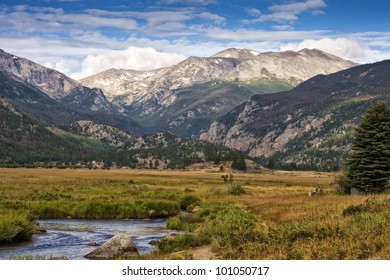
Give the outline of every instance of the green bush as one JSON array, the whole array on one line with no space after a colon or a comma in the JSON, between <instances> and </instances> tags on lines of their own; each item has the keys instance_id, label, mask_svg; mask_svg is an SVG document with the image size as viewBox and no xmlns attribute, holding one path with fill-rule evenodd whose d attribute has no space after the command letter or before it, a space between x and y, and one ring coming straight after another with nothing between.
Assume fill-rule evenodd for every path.
<instances>
[{"instance_id":1,"label":"green bush","mask_svg":"<svg viewBox=\"0 0 390 280\"><path fill-rule=\"evenodd\" d=\"M229 207L210 214L202 225L199 235L201 240L216 244L220 249L225 248L232 247L236 248L245 243L250 242L258 242L264 240L265 236L263 229L258 227L256 221L252 215L241 209L233 207Z\"/></svg>"},{"instance_id":2,"label":"green bush","mask_svg":"<svg viewBox=\"0 0 390 280\"><path fill-rule=\"evenodd\" d=\"M4 211L0 213L0 243L8 243L29 240L35 232L37 228L37 224L32 217L28 212L23 212L10 210L8 211Z\"/></svg>"},{"instance_id":3,"label":"green bush","mask_svg":"<svg viewBox=\"0 0 390 280\"><path fill-rule=\"evenodd\" d=\"M167 217L172 216L178 214L180 211L180 207L178 203L173 201L152 201L148 202L144 202L142 205L143 208L148 211L150 219L151 218Z\"/></svg>"},{"instance_id":4,"label":"green bush","mask_svg":"<svg viewBox=\"0 0 390 280\"><path fill-rule=\"evenodd\" d=\"M180 214L173 217L171 217L167 220L166 227L169 229L181 231L192 231L196 228L196 224L200 223L204 221L205 220L201 218L193 215L188 215Z\"/></svg>"},{"instance_id":5,"label":"green bush","mask_svg":"<svg viewBox=\"0 0 390 280\"><path fill-rule=\"evenodd\" d=\"M182 222L181 215L175 215L177 216L171 217L169 218L166 223L166 227L169 229L183 231L181 230L185 230L184 227L184 223Z\"/></svg>"},{"instance_id":6,"label":"green bush","mask_svg":"<svg viewBox=\"0 0 390 280\"><path fill-rule=\"evenodd\" d=\"M200 203L200 199L197 197L193 195L184 195L180 200L180 208L183 210L189 210L189 208L193 208L194 207Z\"/></svg>"},{"instance_id":7,"label":"green bush","mask_svg":"<svg viewBox=\"0 0 390 280\"><path fill-rule=\"evenodd\" d=\"M232 184L227 187L227 193L231 195L235 195L237 196L241 195L246 194L246 190L241 186L240 185Z\"/></svg>"},{"instance_id":8,"label":"green bush","mask_svg":"<svg viewBox=\"0 0 390 280\"><path fill-rule=\"evenodd\" d=\"M335 182L336 188L336 192L340 194L351 194L351 190L350 183L348 176L346 173L343 173L337 177L336 178L334 184Z\"/></svg>"},{"instance_id":9,"label":"green bush","mask_svg":"<svg viewBox=\"0 0 390 280\"><path fill-rule=\"evenodd\" d=\"M203 245L203 244L202 240L198 238L199 237L195 235L190 233L186 233L184 234L180 234L173 237L168 237L161 239L157 246L159 251L162 253L169 253L177 251L179 251Z\"/></svg>"}]
</instances>

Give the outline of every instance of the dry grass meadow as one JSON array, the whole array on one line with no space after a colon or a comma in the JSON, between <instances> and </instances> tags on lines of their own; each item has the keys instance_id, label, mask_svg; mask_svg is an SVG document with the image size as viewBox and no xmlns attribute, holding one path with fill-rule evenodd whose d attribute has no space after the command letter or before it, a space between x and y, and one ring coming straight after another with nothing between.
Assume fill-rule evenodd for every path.
<instances>
[{"instance_id":1,"label":"dry grass meadow","mask_svg":"<svg viewBox=\"0 0 390 280\"><path fill-rule=\"evenodd\" d=\"M187 232L169 240L161 240L156 252L145 258L192 258L197 249L208 247L216 258L228 259L390 259L390 195L370 196L349 196L337 194L333 183L337 174L332 173L269 171L254 173L233 173L233 183L225 183L220 176L227 173L212 171L104 170L74 169L22 169L0 169L0 243L15 242L29 237L33 232L33 221L37 218L149 218L169 216L168 226ZM202 209L190 219L179 214L181 210L189 210L199 205ZM309 197L308 193L316 184L326 191L324 195ZM238 195L228 192L231 186L238 186L246 192ZM18 233L15 228L23 228Z\"/></svg>"}]
</instances>

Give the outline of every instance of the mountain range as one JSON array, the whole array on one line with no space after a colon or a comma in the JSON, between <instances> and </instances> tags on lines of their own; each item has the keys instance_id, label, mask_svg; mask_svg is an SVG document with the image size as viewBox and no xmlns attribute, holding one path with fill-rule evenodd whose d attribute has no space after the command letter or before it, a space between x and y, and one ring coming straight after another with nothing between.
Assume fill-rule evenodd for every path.
<instances>
[{"instance_id":1,"label":"mountain range","mask_svg":"<svg viewBox=\"0 0 390 280\"><path fill-rule=\"evenodd\" d=\"M115 125L125 130L135 132L141 132L141 127L129 117L122 113L121 110L108 101L103 93L101 89L92 89L84 86L67 76L55 70L37 64L27 59L18 57L0 50L0 81L2 85L1 95L11 100L14 105L27 115L33 118L44 122L49 125L62 126L67 126L75 121L88 119L96 121Z\"/></svg>"},{"instance_id":2,"label":"mountain range","mask_svg":"<svg viewBox=\"0 0 390 280\"><path fill-rule=\"evenodd\" d=\"M174 168L183 167L196 162L230 160L245 157L244 153L266 165L272 158L279 168L330 170L339 169L349 152L354 128L367 108L378 100L389 100L390 62L386 61L364 65L358 65L318 50L309 50L261 53L244 49L227 49L208 58L191 57L173 66L149 71L138 71L122 69L111 69L84 79L76 81L61 73L0 50L0 123L2 131L0 135L1 163L45 161L104 161L107 166L114 165L147 168Z\"/></svg>"},{"instance_id":3,"label":"mountain range","mask_svg":"<svg viewBox=\"0 0 390 280\"><path fill-rule=\"evenodd\" d=\"M351 67L357 64L317 50L304 49L298 52L273 52L261 53L244 49L228 49L209 57L191 57L173 66L150 71L137 71L122 69L111 69L78 81L89 88L101 88L109 100L115 105L126 109L127 114L143 126L156 130L163 129L188 138L198 138L200 134L206 130L213 120L227 113L235 107L246 101L253 95L275 92L290 89L302 82L318 74L328 74Z\"/></svg>"},{"instance_id":4,"label":"mountain range","mask_svg":"<svg viewBox=\"0 0 390 280\"><path fill-rule=\"evenodd\" d=\"M212 123L207 132L201 134L200 139L219 144L232 148L247 152L250 156L261 159L264 164L272 158L279 168L324 170L339 170L351 150L354 129L367 109L380 100L390 101L390 60L371 64L361 65L329 75L318 75L300 84L292 90L273 94L253 96L249 101L242 104Z\"/></svg>"}]
</instances>

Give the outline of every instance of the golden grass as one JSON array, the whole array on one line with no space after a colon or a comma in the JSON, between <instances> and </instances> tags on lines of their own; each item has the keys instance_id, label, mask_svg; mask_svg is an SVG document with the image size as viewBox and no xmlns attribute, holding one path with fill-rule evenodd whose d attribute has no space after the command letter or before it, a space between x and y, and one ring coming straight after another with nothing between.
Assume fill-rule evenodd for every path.
<instances>
[{"instance_id":1,"label":"golden grass","mask_svg":"<svg viewBox=\"0 0 390 280\"><path fill-rule=\"evenodd\" d=\"M126 201L132 199L131 195L124 195L127 191L143 185L152 191L171 193L181 193L189 189L204 202L217 200L223 202L233 203L245 208L262 219L274 222L286 222L296 220L306 216L319 216L331 213L340 213L347 205L360 203L365 199L361 197L341 196L334 194L332 183L336 174L332 173L306 172L287 172L281 171L257 173L234 173L234 181L248 191L248 195L232 196L222 194L226 187L221 178L224 173L212 173L201 171L168 171L146 170L119 170L59 169L21 169L0 169L0 194L3 199L30 200L42 195L67 196L74 201L82 201L86 199L101 199ZM308 193L316 183L326 191L326 196L308 197Z\"/></svg>"},{"instance_id":2,"label":"golden grass","mask_svg":"<svg viewBox=\"0 0 390 280\"><path fill-rule=\"evenodd\" d=\"M366 214L344 217L343 212L348 206L363 204L367 197L363 196L344 196L336 194L333 183L337 173L265 171L261 173L234 173L234 182L244 188L248 193L240 196L229 195L226 191L226 185L220 176L227 173L200 171L118 170L58 169L0 169L0 209L9 205L23 206L25 211L35 203L52 203L54 208L57 203L78 205L88 201L95 201L111 203L140 203L136 201L153 201L157 200L176 201L187 194L199 197L203 208L211 207L220 203L230 204L246 210L256 218L259 227L275 235L269 234L267 243L248 243L220 252L224 258L299 259L386 259L390 257L390 239L387 219L390 214ZM315 184L325 190L325 195L309 197L308 192L313 190ZM390 199L388 193L376 197L382 200Z\"/></svg>"}]
</instances>

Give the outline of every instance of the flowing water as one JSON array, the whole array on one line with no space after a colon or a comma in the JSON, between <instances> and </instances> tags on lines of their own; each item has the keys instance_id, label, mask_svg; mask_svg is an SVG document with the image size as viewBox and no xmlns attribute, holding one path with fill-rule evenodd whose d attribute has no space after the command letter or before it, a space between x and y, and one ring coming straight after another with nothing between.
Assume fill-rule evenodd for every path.
<instances>
[{"instance_id":1,"label":"flowing water","mask_svg":"<svg viewBox=\"0 0 390 280\"><path fill-rule=\"evenodd\" d=\"M34 235L32 241L4 246L0 246L0 260L4 260L13 259L24 256L30 256L34 258L41 257L49 258L52 257L65 256L69 259L86 259L82 257L96 248L96 247L86 245L91 242L96 242L98 246L102 244L114 235L121 234L126 234L131 236L140 254L152 251L155 247L147 243L153 240L157 240L172 233L172 231L165 228L165 220L153 220L149 221L141 220L97 220L58 219L54 220L39 220L40 225L47 230L47 233Z\"/></svg>"}]
</instances>

